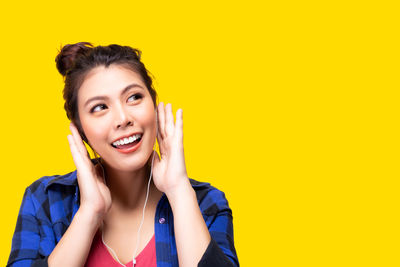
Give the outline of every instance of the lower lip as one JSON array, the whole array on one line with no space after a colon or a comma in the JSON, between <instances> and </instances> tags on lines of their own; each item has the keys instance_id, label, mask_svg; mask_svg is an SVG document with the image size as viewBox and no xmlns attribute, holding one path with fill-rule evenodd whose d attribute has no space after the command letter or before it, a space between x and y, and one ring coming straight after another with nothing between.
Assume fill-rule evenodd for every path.
<instances>
[{"instance_id":1,"label":"lower lip","mask_svg":"<svg viewBox=\"0 0 400 267\"><path fill-rule=\"evenodd\" d=\"M125 154L131 153L137 150L140 146L142 142L143 138L143 135L141 139L141 140L133 146L125 148L115 148L117 151Z\"/></svg>"}]
</instances>

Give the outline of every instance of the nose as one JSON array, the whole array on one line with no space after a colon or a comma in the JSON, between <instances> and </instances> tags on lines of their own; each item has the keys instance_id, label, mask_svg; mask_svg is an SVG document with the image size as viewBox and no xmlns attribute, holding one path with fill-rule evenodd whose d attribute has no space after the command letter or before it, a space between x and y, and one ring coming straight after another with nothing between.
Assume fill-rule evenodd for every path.
<instances>
[{"instance_id":1,"label":"nose","mask_svg":"<svg viewBox=\"0 0 400 267\"><path fill-rule=\"evenodd\" d=\"M114 118L115 116L114 122L115 120L115 128L119 129L120 128L124 128L128 126L132 126L133 124L133 119L131 118L129 113L125 110L123 106L119 106L114 109L115 113Z\"/></svg>"}]
</instances>

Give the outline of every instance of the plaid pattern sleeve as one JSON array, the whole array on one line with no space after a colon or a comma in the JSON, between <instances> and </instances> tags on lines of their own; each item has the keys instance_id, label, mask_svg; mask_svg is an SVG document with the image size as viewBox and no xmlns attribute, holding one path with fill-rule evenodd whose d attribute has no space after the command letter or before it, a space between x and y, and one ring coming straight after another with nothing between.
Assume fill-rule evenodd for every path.
<instances>
[{"instance_id":1,"label":"plaid pattern sleeve","mask_svg":"<svg viewBox=\"0 0 400 267\"><path fill-rule=\"evenodd\" d=\"M15 230L12 241L12 246L10 256L7 265L15 267L22 266L47 266L47 257L43 255L41 244L45 235L51 231L51 227L49 221L38 217L37 215L44 211L43 205L47 205L42 200L35 197L34 193L41 185L40 181L37 181L25 190L18 216Z\"/></svg>"},{"instance_id":2,"label":"plaid pattern sleeve","mask_svg":"<svg viewBox=\"0 0 400 267\"><path fill-rule=\"evenodd\" d=\"M211 236L211 240L198 265L199 267L208 266L217 266L221 267L230 266L239 266L238 259L234 245L233 232L233 226L232 219L233 221L232 211L229 206L228 202L223 192L212 186L207 183L199 183L207 186L202 190L196 189L196 186L194 186L199 203L200 208ZM193 180L192 185L197 184Z\"/></svg>"}]
</instances>

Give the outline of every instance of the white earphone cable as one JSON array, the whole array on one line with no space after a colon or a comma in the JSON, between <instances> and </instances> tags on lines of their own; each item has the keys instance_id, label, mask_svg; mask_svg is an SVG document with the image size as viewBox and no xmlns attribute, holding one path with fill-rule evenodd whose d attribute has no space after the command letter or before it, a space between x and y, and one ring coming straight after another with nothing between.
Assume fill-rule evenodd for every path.
<instances>
[{"instance_id":1,"label":"white earphone cable","mask_svg":"<svg viewBox=\"0 0 400 267\"><path fill-rule=\"evenodd\" d=\"M133 266L135 266L136 262L135 256L137 252L140 240L140 233L142 226L144 222L145 210L148 199L149 193L149 189L152 176L153 163L155 154L155 151L153 151L152 161L151 166L150 175L148 183L146 197L144 207L143 206L142 218L138 231L137 235L137 239L135 251L133 255Z\"/></svg>"},{"instance_id":2,"label":"white earphone cable","mask_svg":"<svg viewBox=\"0 0 400 267\"><path fill-rule=\"evenodd\" d=\"M149 193L149 189L152 176L153 163L154 161L155 151L153 151L150 174L149 180L148 182L146 195L145 202L142 213L142 217L140 225L138 231L137 236L137 240L135 250L133 256L133 266L135 266L136 262L135 256L137 252L140 240L140 233L142 226L144 222L145 210L147 204ZM105 243L103 235L103 230L102 233L102 241L105 246L110 250L114 257L118 262L120 265L125 266L118 258L114 250ZM105 172L103 166L100 164L101 167L103 172L103 177L105 180Z\"/></svg>"},{"instance_id":3,"label":"white earphone cable","mask_svg":"<svg viewBox=\"0 0 400 267\"><path fill-rule=\"evenodd\" d=\"M135 266L136 262L135 256L137 252L140 241L140 233L144 222L145 210L147 203L149 194L149 190L150 184L152 177L153 164L156 151L155 153L154 149L153 152L151 164L150 174L148 182L146 196L144 205L142 213L142 217L140 225L138 230L137 235L135 250L133 256L133 267ZM125 266L118 258L114 250L105 243L103 235L103 230L102 233L102 241L103 243L111 252L120 265ZM98 160L102 169L104 182L106 185L105 176L105 171L102 165ZM158 123L156 123L156 137L158 134ZM156 121L157 119L157 112L156 114ZM103 226L103 221L102 224Z\"/></svg>"}]
</instances>

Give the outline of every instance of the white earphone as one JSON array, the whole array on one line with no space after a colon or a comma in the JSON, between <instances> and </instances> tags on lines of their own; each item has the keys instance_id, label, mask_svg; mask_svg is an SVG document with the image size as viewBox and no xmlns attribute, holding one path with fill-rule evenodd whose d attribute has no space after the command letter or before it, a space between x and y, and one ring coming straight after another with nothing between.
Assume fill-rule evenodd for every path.
<instances>
[{"instance_id":1,"label":"white earphone","mask_svg":"<svg viewBox=\"0 0 400 267\"><path fill-rule=\"evenodd\" d=\"M137 237L135 250L133 256L133 267L135 266L136 262L135 256L137 252L140 240L140 233L142 226L144 222L145 210L147 204L149 193L149 189L152 176L153 166L155 154L156 152L153 147L151 166L149 180L148 182L146 195L145 202L142 213L142 219L137 233ZM111 251L115 259L123 266L125 266L125 265L121 263L113 249L104 242L103 233L102 231L102 241L105 246ZM158 121L157 110L155 111L156 117L156 138L157 140L158 130ZM105 172L103 167L100 162L100 165L103 171L103 177L105 183Z\"/></svg>"}]
</instances>

